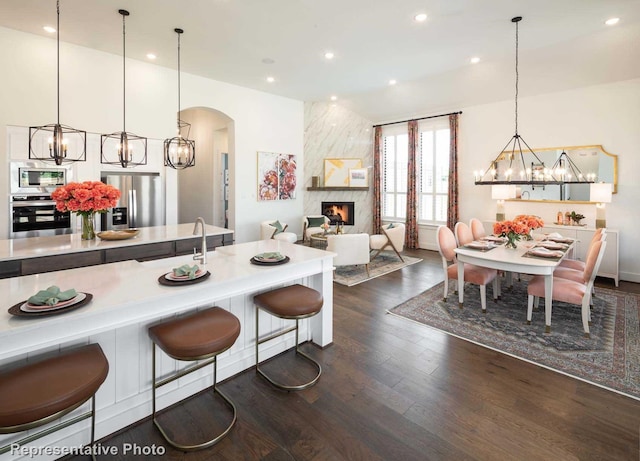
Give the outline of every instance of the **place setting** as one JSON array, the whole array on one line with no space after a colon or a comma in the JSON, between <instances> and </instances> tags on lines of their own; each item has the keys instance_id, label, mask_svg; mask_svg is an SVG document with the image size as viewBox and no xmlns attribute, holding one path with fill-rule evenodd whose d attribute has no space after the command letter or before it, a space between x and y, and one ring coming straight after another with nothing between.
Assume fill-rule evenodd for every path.
<instances>
[{"instance_id":1,"label":"place setting","mask_svg":"<svg viewBox=\"0 0 640 461\"><path fill-rule=\"evenodd\" d=\"M37 293L26 300L18 303L9 308L8 311L11 315L25 317L38 317L56 315L68 312L86 305L91 301L93 297L91 293L78 292L72 288L62 292L58 286L50 286L45 290L41 290Z\"/></svg>"},{"instance_id":2,"label":"place setting","mask_svg":"<svg viewBox=\"0 0 640 461\"><path fill-rule=\"evenodd\" d=\"M496 242L488 240L477 240L468 243L463 246L466 248L481 251L488 251L498 247L498 245Z\"/></svg>"},{"instance_id":3,"label":"place setting","mask_svg":"<svg viewBox=\"0 0 640 461\"><path fill-rule=\"evenodd\" d=\"M162 275L158 278L158 282L162 285L169 286L179 286L195 284L203 281L210 277L211 273L201 268L197 265L192 266L185 264L179 267L174 268L169 272Z\"/></svg>"},{"instance_id":4,"label":"place setting","mask_svg":"<svg viewBox=\"0 0 640 461\"><path fill-rule=\"evenodd\" d=\"M564 256L564 251L560 250L552 250L541 246L537 246L525 252L524 257L529 257L547 259L551 259L558 260Z\"/></svg>"},{"instance_id":5,"label":"place setting","mask_svg":"<svg viewBox=\"0 0 640 461\"><path fill-rule=\"evenodd\" d=\"M264 252L266 253L261 253L254 256L249 260L254 265L269 266L284 264L290 261L289 257L278 252Z\"/></svg>"}]
</instances>

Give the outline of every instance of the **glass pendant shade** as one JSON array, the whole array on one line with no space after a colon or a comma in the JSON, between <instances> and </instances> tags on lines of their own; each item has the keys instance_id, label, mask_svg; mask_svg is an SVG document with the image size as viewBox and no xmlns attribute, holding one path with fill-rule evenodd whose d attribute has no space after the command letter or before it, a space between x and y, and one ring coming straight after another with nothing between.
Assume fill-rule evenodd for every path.
<instances>
[{"instance_id":1,"label":"glass pendant shade","mask_svg":"<svg viewBox=\"0 0 640 461\"><path fill-rule=\"evenodd\" d=\"M164 140L164 165L176 169L184 169L195 165L195 141L189 139L190 129L191 125L179 119L180 109L180 37L184 30L177 28L174 30L178 37L178 106L177 129L177 136L170 138ZM186 137L183 137L182 133L186 128Z\"/></svg>"},{"instance_id":2,"label":"glass pendant shade","mask_svg":"<svg viewBox=\"0 0 640 461\"><path fill-rule=\"evenodd\" d=\"M119 165L124 168L133 167L147 164L147 138L136 135L126 131L126 36L125 19L130 13L122 9L117 12L122 15L123 25L123 131L101 135L101 164Z\"/></svg>"},{"instance_id":3,"label":"glass pendant shade","mask_svg":"<svg viewBox=\"0 0 640 461\"><path fill-rule=\"evenodd\" d=\"M515 82L515 133L495 159L490 164L488 168L474 172L474 180L476 185L531 185L535 186L554 185L559 185L571 183L592 183L594 178L583 175L575 164L564 151L549 169L529 146L518 132L518 85L519 81L518 62L518 24L523 18L519 16L510 20L516 25Z\"/></svg>"},{"instance_id":4,"label":"glass pendant shade","mask_svg":"<svg viewBox=\"0 0 640 461\"><path fill-rule=\"evenodd\" d=\"M57 165L61 165L67 163L81 161L86 161L86 132L84 131L60 124L60 9L59 0L57 0L57 52L57 123L41 126L29 127L29 158L42 161L53 162Z\"/></svg>"}]
</instances>

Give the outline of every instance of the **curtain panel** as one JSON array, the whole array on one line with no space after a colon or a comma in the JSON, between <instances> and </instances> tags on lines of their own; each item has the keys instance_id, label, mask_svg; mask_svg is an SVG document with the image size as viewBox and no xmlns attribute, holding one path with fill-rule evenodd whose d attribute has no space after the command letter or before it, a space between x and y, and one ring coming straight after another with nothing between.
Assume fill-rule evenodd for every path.
<instances>
[{"instance_id":1,"label":"curtain panel","mask_svg":"<svg viewBox=\"0 0 640 461\"><path fill-rule=\"evenodd\" d=\"M381 187L382 183L381 178L381 162L382 158L381 154L382 142L382 126L376 126L374 130L373 173L373 233L377 234L381 233L381 199L382 201L381 192Z\"/></svg>"},{"instance_id":2,"label":"curtain panel","mask_svg":"<svg viewBox=\"0 0 640 461\"><path fill-rule=\"evenodd\" d=\"M417 173L418 175L416 158L419 147L419 133L417 120L411 120L408 124L408 152L407 185L406 219L405 228L405 246L410 249L418 249L418 244L417 206L418 208L417 196Z\"/></svg>"},{"instance_id":3,"label":"curtain panel","mask_svg":"<svg viewBox=\"0 0 640 461\"><path fill-rule=\"evenodd\" d=\"M447 227L453 230L456 222L458 222L459 217L458 170L458 163L457 159L458 155L458 114L451 114L449 117L450 139L450 149L448 191L448 202L447 223Z\"/></svg>"}]
</instances>

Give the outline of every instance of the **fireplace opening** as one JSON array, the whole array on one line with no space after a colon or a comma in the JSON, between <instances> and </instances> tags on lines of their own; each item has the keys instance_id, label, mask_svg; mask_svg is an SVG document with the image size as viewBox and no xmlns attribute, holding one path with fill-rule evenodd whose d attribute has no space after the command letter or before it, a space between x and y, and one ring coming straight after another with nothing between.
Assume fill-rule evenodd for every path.
<instances>
[{"instance_id":1,"label":"fireplace opening","mask_svg":"<svg viewBox=\"0 0 640 461\"><path fill-rule=\"evenodd\" d=\"M340 224L349 225L354 225L354 202L322 202L321 207L322 208L321 213L329 218L332 225Z\"/></svg>"}]
</instances>

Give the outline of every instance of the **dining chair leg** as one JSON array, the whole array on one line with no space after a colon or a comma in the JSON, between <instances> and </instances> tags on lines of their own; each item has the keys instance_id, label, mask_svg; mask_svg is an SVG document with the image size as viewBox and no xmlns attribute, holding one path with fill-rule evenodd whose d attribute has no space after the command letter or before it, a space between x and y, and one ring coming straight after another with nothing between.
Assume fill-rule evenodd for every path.
<instances>
[{"instance_id":1,"label":"dining chair leg","mask_svg":"<svg viewBox=\"0 0 640 461\"><path fill-rule=\"evenodd\" d=\"M449 280L445 273L445 276L443 290L443 301L446 302L449 288Z\"/></svg>"},{"instance_id":2,"label":"dining chair leg","mask_svg":"<svg viewBox=\"0 0 640 461\"><path fill-rule=\"evenodd\" d=\"M582 318L584 333L585 338L590 338L590 332L589 328L590 322L590 312L589 299L585 296L582 303L581 314L582 312Z\"/></svg>"}]
</instances>

